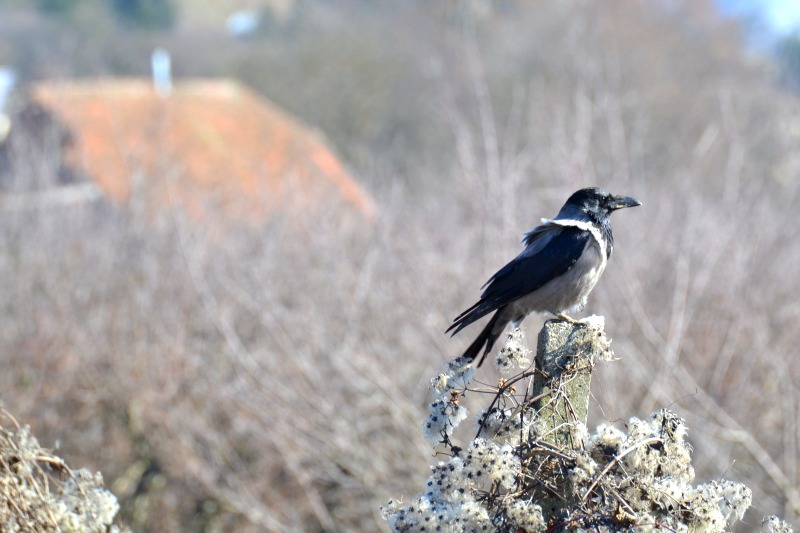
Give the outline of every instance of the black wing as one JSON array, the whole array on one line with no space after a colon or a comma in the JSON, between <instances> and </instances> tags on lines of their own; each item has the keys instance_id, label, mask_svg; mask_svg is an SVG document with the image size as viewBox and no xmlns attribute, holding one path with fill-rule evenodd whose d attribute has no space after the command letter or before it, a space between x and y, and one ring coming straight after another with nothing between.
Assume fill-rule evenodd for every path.
<instances>
[{"instance_id":1,"label":"black wing","mask_svg":"<svg viewBox=\"0 0 800 533\"><path fill-rule=\"evenodd\" d=\"M485 289L479 301L456 318L447 331L454 329L453 335L471 323L519 298L531 293L549 281L563 274L575 264L593 237L590 231L572 226L563 226L551 224L537 227L526 235L524 241L527 245L523 252L493 275L485 285Z\"/></svg>"}]
</instances>

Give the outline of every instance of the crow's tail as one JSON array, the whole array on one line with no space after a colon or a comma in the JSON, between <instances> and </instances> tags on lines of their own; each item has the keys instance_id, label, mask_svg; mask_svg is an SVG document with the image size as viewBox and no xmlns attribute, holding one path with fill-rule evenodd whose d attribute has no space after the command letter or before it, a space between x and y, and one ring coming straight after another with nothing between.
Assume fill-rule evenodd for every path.
<instances>
[{"instance_id":1,"label":"crow's tail","mask_svg":"<svg viewBox=\"0 0 800 533\"><path fill-rule=\"evenodd\" d=\"M500 313L498 310L494 315L471 345L463 353L462 357L474 360L485 344L486 348L477 366L481 366L486 356L491 350L495 342L502 331L496 332L492 332L497 324Z\"/></svg>"}]
</instances>

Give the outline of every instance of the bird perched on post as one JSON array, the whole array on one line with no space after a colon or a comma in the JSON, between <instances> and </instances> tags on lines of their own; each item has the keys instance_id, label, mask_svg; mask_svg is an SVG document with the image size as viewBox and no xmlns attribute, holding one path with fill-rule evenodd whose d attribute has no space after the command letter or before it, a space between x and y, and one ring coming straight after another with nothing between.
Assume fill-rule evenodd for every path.
<instances>
[{"instance_id":1,"label":"bird perched on post","mask_svg":"<svg viewBox=\"0 0 800 533\"><path fill-rule=\"evenodd\" d=\"M524 235L525 249L514 259L493 275L485 285L480 300L457 317L447 331L454 335L471 323L490 313L496 312L473 343L467 348L462 357L473 360L485 345L485 350L478 364L479 367L509 322L516 328L531 312L550 312L562 320L578 323L564 313L583 309L587 298L604 271L613 249L613 239L610 218L612 211L642 205L636 198L612 195L600 188L584 188L571 195L554 219L542 219L542 224Z\"/></svg>"}]
</instances>

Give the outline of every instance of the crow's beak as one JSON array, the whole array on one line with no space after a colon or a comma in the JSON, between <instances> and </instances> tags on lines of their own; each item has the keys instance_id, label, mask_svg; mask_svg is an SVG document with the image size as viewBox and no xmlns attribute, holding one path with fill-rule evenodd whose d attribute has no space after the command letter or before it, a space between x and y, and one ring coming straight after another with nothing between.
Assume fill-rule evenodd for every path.
<instances>
[{"instance_id":1,"label":"crow's beak","mask_svg":"<svg viewBox=\"0 0 800 533\"><path fill-rule=\"evenodd\" d=\"M614 196L608 207L612 210L615 210L625 208L638 206L642 205L640 201L632 197Z\"/></svg>"}]
</instances>

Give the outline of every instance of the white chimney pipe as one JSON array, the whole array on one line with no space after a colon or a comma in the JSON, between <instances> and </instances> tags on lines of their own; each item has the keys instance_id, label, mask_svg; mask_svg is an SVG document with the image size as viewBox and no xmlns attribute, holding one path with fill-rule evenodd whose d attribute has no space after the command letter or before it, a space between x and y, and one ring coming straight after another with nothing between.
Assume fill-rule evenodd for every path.
<instances>
[{"instance_id":1,"label":"white chimney pipe","mask_svg":"<svg viewBox=\"0 0 800 533\"><path fill-rule=\"evenodd\" d=\"M161 97L167 97L172 91L171 66L171 61L169 53L164 48L158 48L152 52L151 60L153 81L155 90Z\"/></svg>"}]
</instances>

